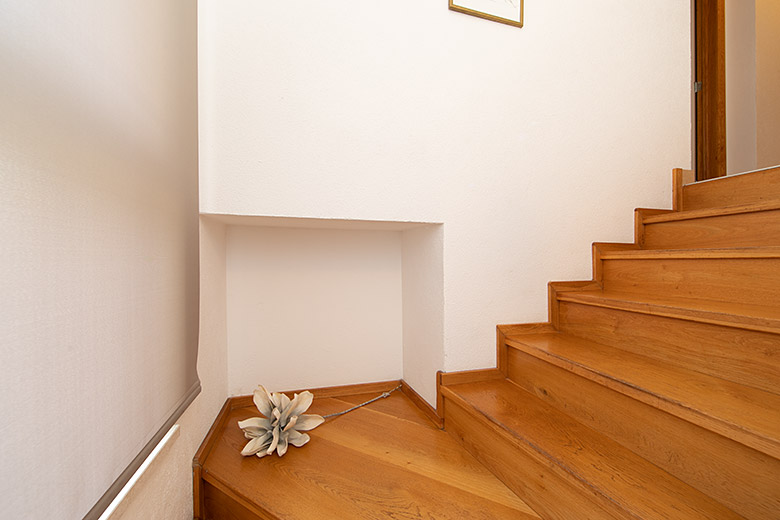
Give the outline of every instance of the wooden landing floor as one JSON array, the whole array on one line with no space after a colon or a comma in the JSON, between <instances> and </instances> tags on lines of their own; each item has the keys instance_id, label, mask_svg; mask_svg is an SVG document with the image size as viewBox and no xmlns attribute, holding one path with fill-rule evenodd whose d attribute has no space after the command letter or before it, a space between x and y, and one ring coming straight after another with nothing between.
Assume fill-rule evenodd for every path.
<instances>
[{"instance_id":1,"label":"wooden landing floor","mask_svg":"<svg viewBox=\"0 0 780 520\"><path fill-rule=\"evenodd\" d=\"M238 407L226 412L225 421L215 426L213 446L202 463L204 519L318 519L428 519L510 519L531 520L539 517L446 433L440 430L402 392L396 391L389 397L342 416L330 419L310 433L312 441L300 448L291 447L285 456L243 457L239 453L247 441L236 424L240 420L259 415L254 407ZM378 393L315 399L309 412L323 415L344 410L378 395Z\"/></svg>"}]
</instances>

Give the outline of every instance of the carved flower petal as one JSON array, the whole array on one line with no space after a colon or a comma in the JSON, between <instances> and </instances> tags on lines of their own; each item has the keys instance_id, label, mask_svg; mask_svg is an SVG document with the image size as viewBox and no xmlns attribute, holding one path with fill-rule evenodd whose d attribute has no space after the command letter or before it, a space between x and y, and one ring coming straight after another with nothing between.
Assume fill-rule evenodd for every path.
<instances>
[{"instance_id":1,"label":"carved flower petal","mask_svg":"<svg viewBox=\"0 0 780 520\"><path fill-rule=\"evenodd\" d=\"M272 454L277 447L279 441L280 433L280 429L278 425L274 427L272 434L272 440L267 450L267 454Z\"/></svg>"},{"instance_id":2,"label":"carved flower petal","mask_svg":"<svg viewBox=\"0 0 780 520\"><path fill-rule=\"evenodd\" d=\"M283 456L287 451L288 445L288 437L286 434L282 434L280 437L277 447L277 453L279 457Z\"/></svg>"},{"instance_id":3,"label":"carved flower petal","mask_svg":"<svg viewBox=\"0 0 780 520\"><path fill-rule=\"evenodd\" d=\"M291 403L289 410L288 416L299 416L305 412L311 405L314 397L312 393L308 391L303 392L295 395Z\"/></svg>"},{"instance_id":4,"label":"carved flower petal","mask_svg":"<svg viewBox=\"0 0 780 520\"><path fill-rule=\"evenodd\" d=\"M243 456L247 456L254 455L261 451L265 450L271 442L270 435L270 431L269 433L260 437L256 437L249 441L242 451L241 453Z\"/></svg>"},{"instance_id":5,"label":"carved flower petal","mask_svg":"<svg viewBox=\"0 0 780 520\"><path fill-rule=\"evenodd\" d=\"M308 431L318 426L324 422L324 418L318 415L314 414L307 414L299 416L299 417L295 426L295 430L302 431Z\"/></svg>"},{"instance_id":6,"label":"carved flower petal","mask_svg":"<svg viewBox=\"0 0 780 520\"><path fill-rule=\"evenodd\" d=\"M247 431L251 433L261 433L267 430L271 430L271 424L270 419L254 417L256 418L251 418L238 422L238 426L243 430Z\"/></svg>"},{"instance_id":7,"label":"carved flower petal","mask_svg":"<svg viewBox=\"0 0 780 520\"><path fill-rule=\"evenodd\" d=\"M299 432L295 430L290 430L287 435L289 443L296 447L300 447L306 444L310 440L310 436L307 434Z\"/></svg>"},{"instance_id":8,"label":"carved flower petal","mask_svg":"<svg viewBox=\"0 0 780 520\"><path fill-rule=\"evenodd\" d=\"M292 414L293 409L296 407L298 400L298 394L295 394L294 397L282 411L281 413L280 422L282 424L286 424L290 416L296 414Z\"/></svg>"},{"instance_id":9,"label":"carved flower petal","mask_svg":"<svg viewBox=\"0 0 780 520\"><path fill-rule=\"evenodd\" d=\"M248 439L259 437L265 434L269 430L259 428L250 427L243 429L244 436Z\"/></svg>"},{"instance_id":10,"label":"carved flower petal","mask_svg":"<svg viewBox=\"0 0 780 520\"><path fill-rule=\"evenodd\" d=\"M272 417L271 416L271 411L273 407L268 391L261 385L254 392L253 396L253 400L257 408L261 414L268 418Z\"/></svg>"},{"instance_id":11,"label":"carved flower petal","mask_svg":"<svg viewBox=\"0 0 780 520\"><path fill-rule=\"evenodd\" d=\"M298 416L292 416L282 431L286 432L294 427L297 422L298 418Z\"/></svg>"}]
</instances>

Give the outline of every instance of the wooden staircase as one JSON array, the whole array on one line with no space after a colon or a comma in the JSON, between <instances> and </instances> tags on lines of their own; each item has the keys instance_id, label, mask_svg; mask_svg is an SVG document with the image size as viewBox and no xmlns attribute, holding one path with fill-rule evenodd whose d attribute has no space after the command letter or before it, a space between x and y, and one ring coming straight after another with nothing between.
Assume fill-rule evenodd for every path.
<instances>
[{"instance_id":1,"label":"wooden staircase","mask_svg":"<svg viewBox=\"0 0 780 520\"><path fill-rule=\"evenodd\" d=\"M439 374L439 409L446 429L544 519L723 519L780 520L780 167L752 173L682 186L683 170L674 170L673 211L638 209L635 213L635 244L593 244L593 280L585 282L550 282L549 323L498 326L498 367L494 370Z\"/></svg>"}]
</instances>

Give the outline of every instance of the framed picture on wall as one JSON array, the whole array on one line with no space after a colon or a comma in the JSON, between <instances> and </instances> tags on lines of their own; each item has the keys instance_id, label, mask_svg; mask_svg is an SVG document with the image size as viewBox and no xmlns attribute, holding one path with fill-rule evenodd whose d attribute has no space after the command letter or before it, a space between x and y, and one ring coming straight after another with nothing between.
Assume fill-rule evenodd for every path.
<instances>
[{"instance_id":1,"label":"framed picture on wall","mask_svg":"<svg viewBox=\"0 0 780 520\"><path fill-rule=\"evenodd\" d=\"M449 0L449 9L455 11L468 14L490 20L518 27L523 27L523 0Z\"/></svg>"}]
</instances>

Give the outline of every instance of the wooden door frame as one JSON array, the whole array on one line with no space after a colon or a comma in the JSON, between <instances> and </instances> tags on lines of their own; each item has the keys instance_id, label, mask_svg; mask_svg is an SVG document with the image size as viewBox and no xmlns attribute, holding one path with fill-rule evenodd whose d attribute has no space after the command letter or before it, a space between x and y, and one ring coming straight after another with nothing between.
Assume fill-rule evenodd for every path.
<instances>
[{"instance_id":1,"label":"wooden door frame","mask_svg":"<svg viewBox=\"0 0 780 520\"><path fill-rule=\"evenodd\" d=\"M725 0L694 0L695 80L700 87L695 96L696 153L695 162L696 180L699 181L726 175L726 95L725 30Z\"/></svg>"}]
</instances>

